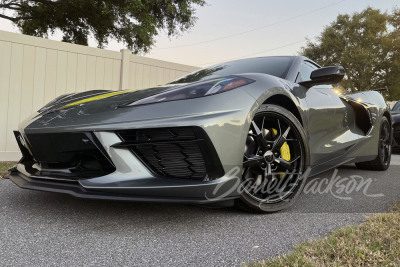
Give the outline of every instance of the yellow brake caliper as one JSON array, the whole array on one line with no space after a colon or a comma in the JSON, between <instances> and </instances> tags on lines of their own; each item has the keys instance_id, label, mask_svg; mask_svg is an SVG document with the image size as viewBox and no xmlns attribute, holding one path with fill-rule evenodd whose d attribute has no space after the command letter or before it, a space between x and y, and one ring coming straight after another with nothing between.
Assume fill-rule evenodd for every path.
<instances>
[{"instance_id":1,"label":"yellow brake caliper","mask_svg":"<svg viewBox=\"0 0 400 267\"><path fill-rule=\"evenodd\" d=\"M288 145L286 141L281 147L280 150L281 158L287 161L290 161L291 158L289 145ZM277 134L278 133L276 129L273 128L272 130L273 134L273 136L274 138ZM280 178L283 178L284 174L285 173L281 173L280 176Z\"/></svg>"}]
</instances>

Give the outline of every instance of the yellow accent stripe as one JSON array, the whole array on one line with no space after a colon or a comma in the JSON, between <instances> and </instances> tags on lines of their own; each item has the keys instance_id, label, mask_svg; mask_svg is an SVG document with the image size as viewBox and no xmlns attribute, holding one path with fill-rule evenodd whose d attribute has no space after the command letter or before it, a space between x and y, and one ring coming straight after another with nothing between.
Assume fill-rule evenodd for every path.
<instances>
[{"instance_id":1,"label":"yellow accent stripe","mask_svg":"<svg viewBox=\"0 0 400 267\"><path fill-rule=\"evenodd\" d=\"M111 93L104 94L92 97L78 101L72 103L62 107L57 110L59 110L82 104L94 101L103 99L114 96L131 92L138 90L139 89L130 89L132 90L119 91Z\"/></svg>"}]
</instances>

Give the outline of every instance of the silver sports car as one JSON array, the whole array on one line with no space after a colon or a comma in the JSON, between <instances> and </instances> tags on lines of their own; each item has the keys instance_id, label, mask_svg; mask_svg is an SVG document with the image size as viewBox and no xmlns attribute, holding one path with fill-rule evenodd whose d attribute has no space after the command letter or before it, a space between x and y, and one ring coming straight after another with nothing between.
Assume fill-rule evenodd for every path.
<instances>
[{"instance_id":1,"label":"silver sports car","mask_svg":"<svg viewBox=\"0 0 400 267\"><path fill-rule=\"evenodd\" d=\"M390 112L381 94L373 91L364 92L341 88L338 84L346 73L341 66L322 67L308 58L297 56L283 56L246 59L220 64L197 71L165 85L141 90L113 91L100 90L60 96L22 123L15 135L23 156L8 177L21 188L64 193L84 198L137 201L187 203L207 205L236 205L243 209L258 212L273 212L290 206L302 191L307 178L343 164L354 163L360 168L375 170L386 170L390 164L391 154L392 126Z\"/></svg>"}]
</instances>

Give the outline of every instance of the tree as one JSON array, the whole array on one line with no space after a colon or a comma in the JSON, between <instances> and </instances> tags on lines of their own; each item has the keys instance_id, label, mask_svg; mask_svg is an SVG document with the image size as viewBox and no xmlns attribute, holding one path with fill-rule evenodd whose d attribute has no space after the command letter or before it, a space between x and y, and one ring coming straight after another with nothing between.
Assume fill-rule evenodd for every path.
<instances>
[{"instance_id":1,"label":"tree","mask_svg":"<svg viewBox=\"0 0 400 267\"><path fill-rule=\"evenodd\" d=\"M393 31L390 32L390 35L386 44L386 47L392 47L390 56L391 60L389 65L390 69L388 70L389 74L387 78L387 82L389 86L392 90L391 91L391 100L400 100L400 9L397 9L389 19L389 24L393 27Z\"/></svg>"},{"instance_id":2,"label":"tree","mask_svg":"<svg viewBox=\"0 0 400 267\"><path fill-rule=\"evenodd\" d=\"M88 37L91 33L97 41L100 48L107 44L109 37L125 43L134 53L146 52L150 49L159 30L166 30L169 36L177 35L191 28L196 21L194 5L204 6L205 0L0 0L0 9L7 12L0 13L0 18L9 20L18 26L22 33L35 36L46 37L58 29L62 31L63 35L62 41L84 45L88 45ZM13 15L5 15L11 13Z\"/></svg>"},{"instance_id":3,"label":"tree","mask_svg":"<svg viewBox=\"0 0 400 267\"><path fill-rule=\"evenodd\" d=\"M392 14L385 13L375 9L367 8L364 11L350 15L339 15L336 20L324 29L320 36L318 36L316 42L308 41L305 47L303 47L301 53L306 56L325 66L334 65L341 65L346 69L347 77L342 83L344 87L363 91L388 86L390 93L390 99L400 99L400 9L394 10Z\"/></svg>"}]
</instances>

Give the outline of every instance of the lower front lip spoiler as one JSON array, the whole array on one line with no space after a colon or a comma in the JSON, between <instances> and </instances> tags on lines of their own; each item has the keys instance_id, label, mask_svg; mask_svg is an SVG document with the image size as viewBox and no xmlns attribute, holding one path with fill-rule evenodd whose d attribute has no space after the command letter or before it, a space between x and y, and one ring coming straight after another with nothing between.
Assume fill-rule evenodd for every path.
<instances>
[{"instance_id":1,"label":"lower front lip spoiler","mask_svg":"<svg viewBox=\"0 0 400 267\"><path fill-rule=\"evenodd\" d=\"M104 192L92 191L87 190L77 183L41 180L32 179L22 173L13 171L13 172L5 177L10 180L23 189L29 189L41 191L61 193L68 194L78 198L91 199L107 200L126 201L137 202L160 203L192 204L201 205L224 204L221 206L232 206L234 202L238 197L228 197L221 199L203 199L175 198L155 197L135 196L120 194L112 194Z\"/></svg>"}]
</instances>

